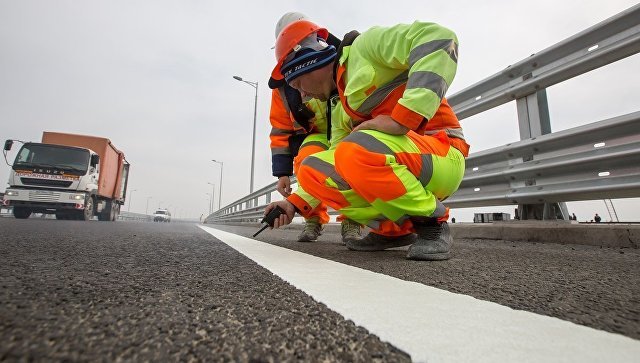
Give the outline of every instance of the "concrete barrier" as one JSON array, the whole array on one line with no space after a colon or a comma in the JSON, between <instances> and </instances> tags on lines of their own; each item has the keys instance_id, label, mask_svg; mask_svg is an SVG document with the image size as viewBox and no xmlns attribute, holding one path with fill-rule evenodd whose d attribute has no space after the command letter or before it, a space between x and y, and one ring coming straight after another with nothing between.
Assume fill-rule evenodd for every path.
<instances>
[{"instance_id":1,"label":"concrete barrier","mask_svg":"<svg viewBox=\"0 0 640 363\"><path fill-rule=\"evenodd\" d=\"M545 222L541 221L531 222L499 222L478 224L466 223L450 224L454 238L461 239L481 239L515 241L547 243L572 244L611 247L640 248L640 225L632 224L574 224L563 222Z\"/></svg>"}]
</instances>

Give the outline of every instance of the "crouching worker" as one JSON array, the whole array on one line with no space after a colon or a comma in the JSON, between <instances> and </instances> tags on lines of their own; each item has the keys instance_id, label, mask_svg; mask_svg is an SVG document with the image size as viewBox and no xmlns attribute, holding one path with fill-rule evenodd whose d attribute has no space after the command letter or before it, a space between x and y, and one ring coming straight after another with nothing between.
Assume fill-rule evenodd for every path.
<instances>
[{"instance_id":1,"label":"crouching worker","mask_svg":"<svg viewBox=\"0 0 640 363\"><path fill-rule=\"evenodd\" d=\"M441 203L456 191L462 179L469 150L458 120L444 96L455 75L457 64L457 38L450 30L432 23L403 24L387 28L375 27L361 34L354 32L348 33L337 50L323 42L327 30L309 21L301 20L289 25L280 32L276 44L277 64L271 76L282 78L303 95L330 101L331 149L309 156L303 161L298 174L299 189L284 200L272 203L265 209L266 214L278 204L286 211L274 224L275 228L290 223L296 211L303 216L311 214L323 202L345 216L372 229L365 238L345 243L349 249L359 251L375 251L410 245L406 258L420 260L444 260L449 258L452 240L447 223L448 209Z\"/></svg>"},{"instance_id":2,"label":"crouching worker","mask_svg":"<svg viewBox=\"0 0 640 363\"><path fill-rule=\"evenodd\" d=\"M329 146L327 120L327 106L325 101L307 97L304 101L299 92L288 85L280 75L277 79L269 78L269 87L273 89L270 116L272 128L270 135L272 156L272 165L273 175L278 178L277 191L286 198L291 194L291 185L290 176L297 173L302 160L314 153L327 150ZM324 226L329 220L326 205L320 204L312 213L305 215L305 227L298 237L298 242L315 242L321 234ZM344 244L348 241L362 238L361 233L361 225L340 215L342 238ZM295 21L308 19L302 13L290 12L283 15L276 24L276 38L285 27ZM331 34L327 34L327 43L335 47L339 46L340 40Z\"/></svg>"}]
</instances>

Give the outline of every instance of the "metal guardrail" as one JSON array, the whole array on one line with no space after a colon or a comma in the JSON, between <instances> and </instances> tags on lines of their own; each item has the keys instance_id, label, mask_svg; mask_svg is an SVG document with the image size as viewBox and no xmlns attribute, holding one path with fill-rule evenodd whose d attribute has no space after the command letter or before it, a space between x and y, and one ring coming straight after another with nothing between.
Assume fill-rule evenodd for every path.
<instances>
[{"instance_id":1,"label":"metal guardrail","mask_svg":"<svg viewBox=\"0 0 640 363\"><path fill-rule=\"evenodd\" d=\"M274 182L224 207L205 218L204 223L211 223L215 221L232 222L253 222L262 218L265 206L272 201L272 193L276 193L276 186L277 182ZM297 182L295 177L291 177L291 181L292 185Z\"/></svg>"},{"instance_id":2,"label":"metal guardrail","mask_svg":"<svg viewBox=\"0 0 640 363\"><path fill-rule=\"evenodd\" d=\"M511 101L518 102L518 115L522 141L472 154L467 160L465 176L459 190L445 202L449 207L464 207L555 202L640 196L640 111L592 123L572 129L551 133L547 106L545 88L640 52L640 4L631 8L507 68L449 97L449 101L459 118L463 119ZM271 193L275 192L275 182L220 209L206 218L205 223L254 221L262 217L264 206L271 202Z\"/></svg>"},{"instance_id":3,"label":"metal guardrail","mask_svg":"<svg viewBox=\"0 0 640 363\"><path fill-rule=\"evenodd\" d=\"M153 221L153 216L144 214L127 212L122 210L118 216L118 220L139 221Z\"/></svg>"},{"instance_id":4,"label":"metal guardrail","mask_svg":"<svg viewBox=\"0 0 640 363\"><path fill-rule=\"evenodd\" d=\"M454 108L459 120L526 96L553 85L640 52L640 4L629 9L533 55L528 58L508 67L504 70L469 87L449 97L448 101Z\"/></svg>"},{"instance_id":5,"label":"metal guardrail","mask_svg":"<svg viewBox=\"0 0 640 363\"><path fill-rule=\"evenodd\" d=\"M640 111L630 114L609 119L570 129L525 140L473 154L467 159L465 176L459 190L445 202L451 208L498 205L543 203L582 200L634 197L640 196ZM536 155L532 160L523 161L529 155Z\"/></svg>"}]
</instances>

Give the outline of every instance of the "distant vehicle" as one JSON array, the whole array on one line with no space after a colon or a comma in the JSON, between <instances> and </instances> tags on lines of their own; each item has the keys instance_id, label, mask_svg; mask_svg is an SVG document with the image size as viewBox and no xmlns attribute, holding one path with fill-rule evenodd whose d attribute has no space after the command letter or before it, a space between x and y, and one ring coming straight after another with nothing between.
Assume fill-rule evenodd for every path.
<instances>
[{"instance_id":1,"label":"distant vehicle","mask_svg":"<svg viewBox=\"0 0 640 363\"><path fill-rule=\"evenodd\" d=\"M3 205L13 207L14 218L26 219L33 213L55 214L57 219L66 219L89 220L95 215L102 221L115 221L125 200L130 165L125 159L124 153L115 148L109 139L100 137L51 132L43 132L41 143L24 142L13 163L3 201ZM6 140L4 148L4 155L6 160L7 153L12 147L14 140Z\"/></svg>"},{"instance_id":2,"label":"distant vehicle","mask_svg":"<svg viewBox=\"0 0 640 363\"><path fill-rule=\"evenodd\" d=\"M166 209L158 209L154 214L154 222L170 222L171 220L171 213Z\"/></svg>"}]
</instances>

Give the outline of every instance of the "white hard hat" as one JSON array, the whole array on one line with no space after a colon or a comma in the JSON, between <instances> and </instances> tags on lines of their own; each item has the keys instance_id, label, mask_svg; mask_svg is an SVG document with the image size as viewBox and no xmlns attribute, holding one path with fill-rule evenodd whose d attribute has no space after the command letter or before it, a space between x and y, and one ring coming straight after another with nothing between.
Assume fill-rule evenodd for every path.
<instances>
[{"instance_id":1,"label":"white hard hat","mask_svg":"<svg viewBox=\"0 0 640 363\"><path fill-rule=\"evenodd\" d=\"M299 12L287 12L279 19L276 25L275 30L275 36L276 40L277 38L280 33L282 29L291 23L298 20L309 20L308 17L303 14Z\"/></svg>"}]
</instances>

